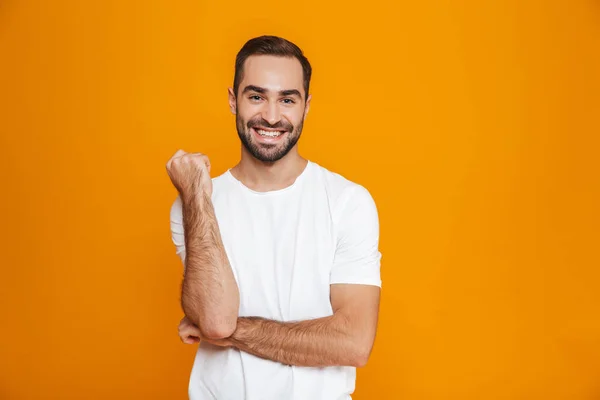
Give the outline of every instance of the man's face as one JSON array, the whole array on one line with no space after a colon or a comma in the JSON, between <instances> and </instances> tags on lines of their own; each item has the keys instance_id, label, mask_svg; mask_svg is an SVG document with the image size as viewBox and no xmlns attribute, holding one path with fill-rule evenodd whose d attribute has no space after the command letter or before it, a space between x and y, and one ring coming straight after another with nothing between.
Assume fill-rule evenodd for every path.
<instances>
[{"instance_id":1,"label":"man's face","mask_svg":"<svg viewBox=\"0 0 600 400\"><path fill-rule=\"evenodd\" d=\"M229 102L231 109L236 115L236 125L239 137L245 147L256 159L266 162L273 162L279 160L294 148L301 134L304 119L309 108L310 96L306 100L303 85L303 71L300 63L296 58L261 55L247 57L244 66L243 75L236 96L230 88L229 95Z\"/></svg>"}]
</instances>

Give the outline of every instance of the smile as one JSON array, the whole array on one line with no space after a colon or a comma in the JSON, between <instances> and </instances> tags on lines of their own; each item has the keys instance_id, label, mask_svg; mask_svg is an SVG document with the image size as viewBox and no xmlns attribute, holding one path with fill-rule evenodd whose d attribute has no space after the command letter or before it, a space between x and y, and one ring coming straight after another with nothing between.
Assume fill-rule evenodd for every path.
<instances>
[{"instance_id":1,"label":"smile","mask_svg":"<svg viewBox=\"0 0 600 400\"><path fill-rule=\"evenodd\" d=\"M255 131L260 135L264 137L270 137L272 138L277 137L285 133L285 131L271 130L258 129L254 128Z\"/></svg>"}]
</instances>

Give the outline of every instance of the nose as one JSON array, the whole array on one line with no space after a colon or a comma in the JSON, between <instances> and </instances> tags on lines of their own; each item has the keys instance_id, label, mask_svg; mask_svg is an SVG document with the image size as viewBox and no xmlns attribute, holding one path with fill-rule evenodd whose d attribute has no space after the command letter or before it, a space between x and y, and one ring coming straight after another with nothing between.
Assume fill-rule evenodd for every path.
<instances>
[{"instance_id":1,"label":"nose","mask_svg":"<svg viewBox=\"0 0 600 400\"><path fill-rule=\"evenodd\" d=\"M263 120L267 121L271 125L273 125L280 121L281 117L279 108L277 104L272 102L268 102L262 111L262 115Z\"/></svg>"}]
</instances>

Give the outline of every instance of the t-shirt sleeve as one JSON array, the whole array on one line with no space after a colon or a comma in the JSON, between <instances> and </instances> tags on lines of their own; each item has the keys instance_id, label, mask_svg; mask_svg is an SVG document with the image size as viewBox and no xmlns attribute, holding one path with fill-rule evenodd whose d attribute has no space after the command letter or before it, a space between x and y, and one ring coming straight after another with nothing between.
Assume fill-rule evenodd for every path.
<instances>
[{"instance_id":1,"label":"t-shirt sleeve","mask_svg":"<svg viewBox=\"0 0 600 400\"><path fill-rule=\"evenodd\" d=\"M180 258L183 264L185 270L185 260L186 254L184 234L183 218L182 209L182 205L181 198L178 196L173 203L170 212L170 225L171 237L172 241L175 246L176 253Z\"/></svg>"},{"instance_id":2,"label":"t-shirt sleeve","mask_svg":"<svg viewBox=\"0 0 600 400\"><path fill-rule=\"evenodd\" d=\"M380 261L382 256L379 250L379 226L378 213L375 202L367 189L359 184L347 190L346 196L340 199L340 212L335 224L337 242L333 265L330 276L330 283L367 284L381 287L380 268Z\"/></svg>"}]
</instances>

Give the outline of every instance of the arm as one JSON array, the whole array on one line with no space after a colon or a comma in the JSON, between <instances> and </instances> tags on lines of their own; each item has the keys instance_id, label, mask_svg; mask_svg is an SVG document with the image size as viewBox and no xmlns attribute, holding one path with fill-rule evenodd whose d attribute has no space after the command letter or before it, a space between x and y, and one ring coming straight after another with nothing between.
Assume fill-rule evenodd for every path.
<instances>
[{"instance_id":1,"label":"arm","mask_svg":"<svg viewBox=\"0 0 600 400\"><path fill-rule=\"evenodd\" d=\"M232 336L225 340L239 349L257 356L290 365L319 367L328 366L364 366L369 358L375 337L378 315L380 288L372 285L334 284L331 288L331 301L334 314L332 316L297 322L280 322L257 317L238 317L237 327Z\"/></svg>"},{"instance_id":2,"label":"arm","mask_svg":"<svg viewBox=\"0 0 600 400\"><path fill-rule=\"evenodd\" d=\"M230 336L235 329L239 306L239 291L223 246L211 199L207 193L200 193L182 198L182 208L185 243L185 271L182 286L181 304L185 314L200 330L203 336L212 339L217 339Z\"/></svg>"},{"instance_id":3,"label":"arm","mask_svg":"<svg viewBox=\"0 0 600 400\"><path fill-rule=\"evenodd\" d=\"M210 177L210 163L208 157L200 153L188 153L179 149L166 164L167 172L173 184L179 193L171 209L171 227L172 239L184 265L184 275L182 286L181 304L184 312L190 321L197 326L204 337L216 339L230 336L235 329L239 306L239 291L222 242L211 199L212 195L212 181Z\"/></svg>"}]
</instances>

